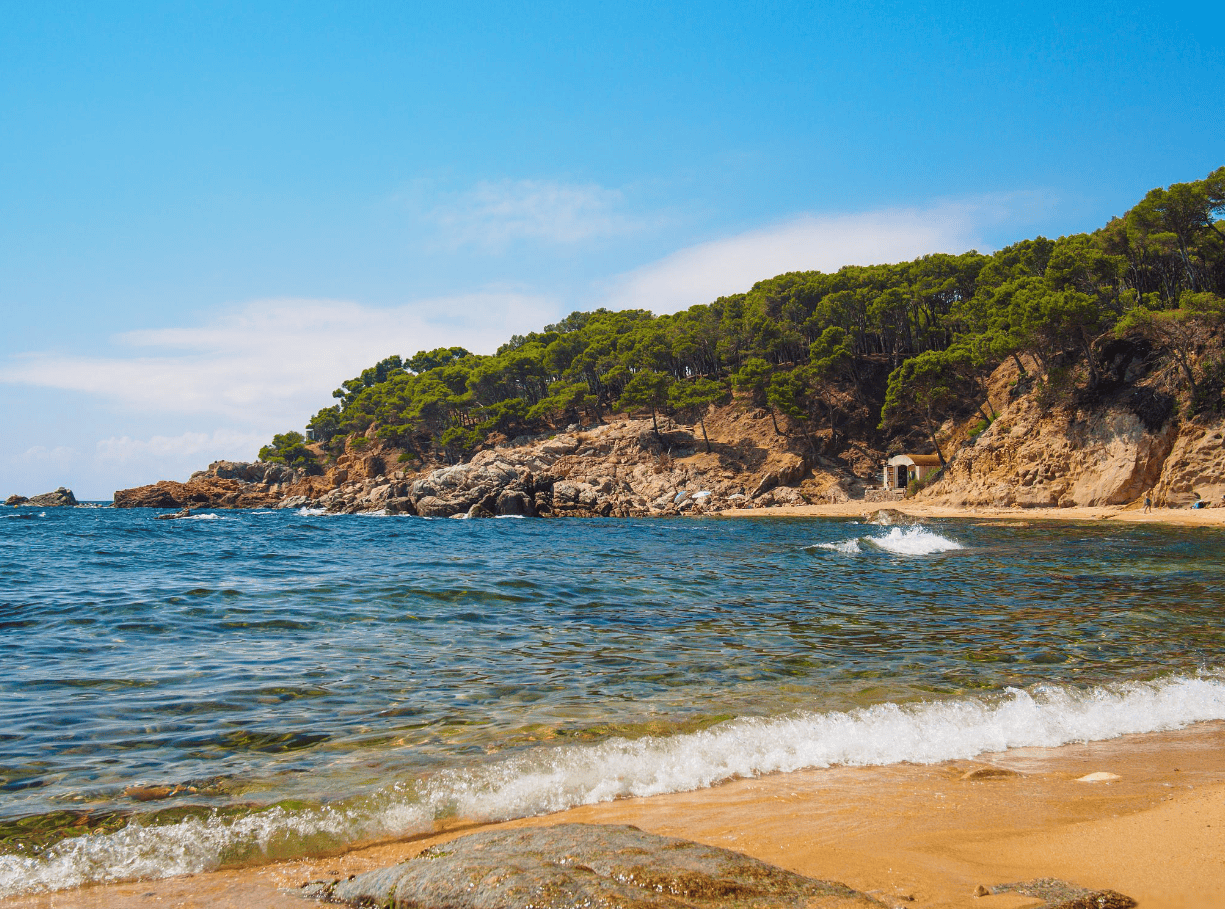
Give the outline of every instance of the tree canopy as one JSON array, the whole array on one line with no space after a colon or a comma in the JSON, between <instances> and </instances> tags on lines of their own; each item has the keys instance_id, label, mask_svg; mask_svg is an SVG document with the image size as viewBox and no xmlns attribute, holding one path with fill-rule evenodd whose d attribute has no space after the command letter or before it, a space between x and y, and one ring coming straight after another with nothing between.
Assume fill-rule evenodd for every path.
<instances>
[{"instance_id":1,"label":"tree canopy","mask_svg":"<svg viewBox=\"0 0 1225 909\"><path fill-rule=\"evenodd\" d=\"M423 458L461 459L492 435L511 436L592 420L614 410L677 412L700 418L708 405L737 390L775 417L783 415L817 447L813 435L823 424L836 444L840 427L855 419L861 428L918 432L931 437L949 409L980 407L985 377L1005 359L1027 357L1043 376L1072 367L1089 390L1102 381L1098 353L1102 340L1126 331L1143 335L1176 361L1187 390L1202 400L1204 382L1192 362L1218 329L1225 280L1225 172L1222 166L1203 180L1152 190L1130 210L1093 233L1023 240L993 254L934 254L896 265L848 266L835 273L792 272L761 281L748 290L662 317L643 310L576 312L540 331L513 337L493 355L475 355L461 346L389 356L335 390L336 403L319 411L308 424L316 440L334 448L345 436L370 431ZM290 463L302 456L287 432L260 453Z\"/></svg>"}]
</instances>

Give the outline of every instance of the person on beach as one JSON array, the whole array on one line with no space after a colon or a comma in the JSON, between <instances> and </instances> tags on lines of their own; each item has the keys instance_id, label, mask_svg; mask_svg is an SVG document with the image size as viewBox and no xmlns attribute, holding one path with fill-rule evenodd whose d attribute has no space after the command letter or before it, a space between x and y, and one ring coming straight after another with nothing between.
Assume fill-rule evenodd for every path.
<instances>
[{"instance_id":1,"label":"person on beach","mask_svg":"<svg viewBox=\"0 0 1225 909\"><path fill-rule=\"evenodd\" d=\"M1149 513L1151 510L1151 490L1148 492L1146 492L1144 502L1143 513Z\"/></svg>"}]
</instances>

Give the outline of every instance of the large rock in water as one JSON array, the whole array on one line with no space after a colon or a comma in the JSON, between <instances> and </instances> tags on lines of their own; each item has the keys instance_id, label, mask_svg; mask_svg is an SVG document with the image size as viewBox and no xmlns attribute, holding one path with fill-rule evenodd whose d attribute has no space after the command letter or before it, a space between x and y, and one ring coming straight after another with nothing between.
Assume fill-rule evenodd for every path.
<instances>
[{"instance_id":1,"label":"large rock in water","mask_svg":"<svg viewBox=\"0 0 1225 909\"><path fill-rule=\"evenodd\" d=\"M750 909L882 909L883 903L839 883L814 880L732 851L646 833L632 826L564 824L555 826L475 833L428 849L407 862L342 881L307 885L303 895L351 905L411 909L434 907L450 909L568 909L575 906L614 907L621 909L709 909L734 906Z\"/></svg>"},{"instance_id":2,"label":"large rock in water","mask_svg":"<svg viewBox=\"0 0 1225 909\"><path fill-rule=\"evenodd\" d=\"M60 487L54 491L31 497L22 504L29 506L46 507L75 507L78 503L72 491L64 487Z\"/></svg>"},{"instance_id":3,"label":"large rock in water","mask_svg":"<svg viewBox=\"0 0 1225 909\"><path fill-rule=\"evenodd\" d=\"M462 464L435 470L413 483L409 492L418 514L425 517L448 517L458 514L470 514L475 509L488 514L532 514L535 483L530 470L501 459L494 459L485 462Z\"/></svg>"}]
</instances>

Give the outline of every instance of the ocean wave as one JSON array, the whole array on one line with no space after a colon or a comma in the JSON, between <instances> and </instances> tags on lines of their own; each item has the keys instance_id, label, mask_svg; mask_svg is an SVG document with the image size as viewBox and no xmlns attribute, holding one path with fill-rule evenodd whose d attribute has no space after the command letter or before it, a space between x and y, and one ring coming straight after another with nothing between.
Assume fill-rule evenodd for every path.
<instances>
[{"instance_id":1,"label":"ocean wave","mask_svg":"<svg viewBox=\"0 0 1225 909\"><path fill-rule=\"evenodd\" d=\"M963 549L963 544L920 526L904 527L893 526L884 534L854 537L842 541L816 544L808 548L834 551L850 555L861 553L869 548L897 555L918 556Z\"/></svg>"},{"instance_id":2,"label":"ocean wave","mask_svg":"<svg viewBox=\"0 0 1225 909\"><path fill-rule=\"evenodd\" d=\"M39 855L0 855L0 895L74 887L89 883L196 873L227 864L285 858L365 840L431 830L436 818L456 815L475 821L493 821L547 813L628 796L646 796L705 788L733 778L844 765L930 764L1019 747L1047 747L1178 728L1198 722L1225 719L1225 677L1216 671L1192 677L1170 677L1087 689L1048 685L981 696L908 704L886 703L845 712L813 712L773 718L740 718L695 733L631 740L611 739L596 745L540 748L495 764L440 772L425 781L392 785L378 794L342 805L300 811L276 807L238 818L188 819L165 826L130 825L118 832L65 839Z\"/></svg>"},{"instance_id":3,"label":"ocean wave","mask_svg":"<svg viewBox=\"0 0 1225 909\"><path fill-rule=\"evenodd\" d=\"M309 517L326 515L327 513L326 508L317 508L301 507L295 512L301 516L305 516Z\"/></svg>"}]
</instances>

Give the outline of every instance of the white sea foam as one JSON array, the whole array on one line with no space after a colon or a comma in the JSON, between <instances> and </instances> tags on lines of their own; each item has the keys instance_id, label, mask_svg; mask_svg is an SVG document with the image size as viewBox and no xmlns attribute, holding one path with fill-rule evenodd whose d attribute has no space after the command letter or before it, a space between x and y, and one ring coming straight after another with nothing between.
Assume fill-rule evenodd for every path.
<instances>
[{"instance_id":1,"label":"white sea foam","mask_svg":"<svg viewBox=\"0 0 1225 909\"><path fill-rule=\"evenodd\" d=\"M962 544L920 526L904 527L893 526L884 534L854 537L842 541L815 544L811 549L825 549L849 555L857 554L869 549L881 550L895 555L918 556L963 549Z\"/></svg>"},{"instance_id":2,"label":"white sea foam","mask_svg":"<svg viewBox=\"0 0 1225 909\"><path fill-rule=\"evenodd\" d=\"M834 542L817 544L814 548L831 550L845 554L855 554L861 552L860 542L858 538L852 538L847 540L835 543Z\"/></svg>"},{"instance_id":3,"label":"white sea foam","mask_svg":"<svg viewBox=\"0 0 1225 909\"><path fill-rule=\"evenodd\" d=\"M626 796L645 796L707 787L732 778L837 765L885 765L905 762L929 764L1018 747L1051 746L1178 728L1196 722L1225 719L1225 674L1206 672L1194 677L1174 677L1081 690L1057 685L1006 691L995 695L901 705L890 703L844 712L809 712L777 718L741 718L692 734L631 740L613 739L594 745L537 749L496 764L442 772L421 784L397 784L362 806L299 811L277 808L233 820L190 819L164 827L131 826L115 833L67 839L38 856L0 855L0 895L79 886L87 882L172 876L215 868L227 854L285 852L287 846L343 842L427 830L438 816L455 813L474 820L496 820L539 814Z\"/></svg>"},{"instance_id":4,"label":"white sea foam","mask_svg":"<svg viewBox=\"0 0 1225 909\"><path fill-rule=\"evenodd\" d=\"M321 516L327 513L325 508L310 508L305 506L298 509L296 513L301 516Z\"/></svg>"},{"instance_id":5,"label":"white sea foam","mask_svg":"<svg viewBox=\"0 0 1225 909\"><path fill-rule=\"evenodd\" d=\"M921 555L963 549L962 544L919 526L906 528L892 527L887 534L868 538L869 542L881 549L897 554L908 555Z\"/></svg>"},{"instance_id":6,"label":"white sea foam","mask_svg":"<svg viewBox=\"0 0 1225 909\"><path fill-rule=\"evenodd\" d=\"M203 520L207 521L218 520L237 520L237 518L223 516L213 513L205 513L201 514L188 515L177 519L184 520Z\"/></svg>"}]
</instances>

